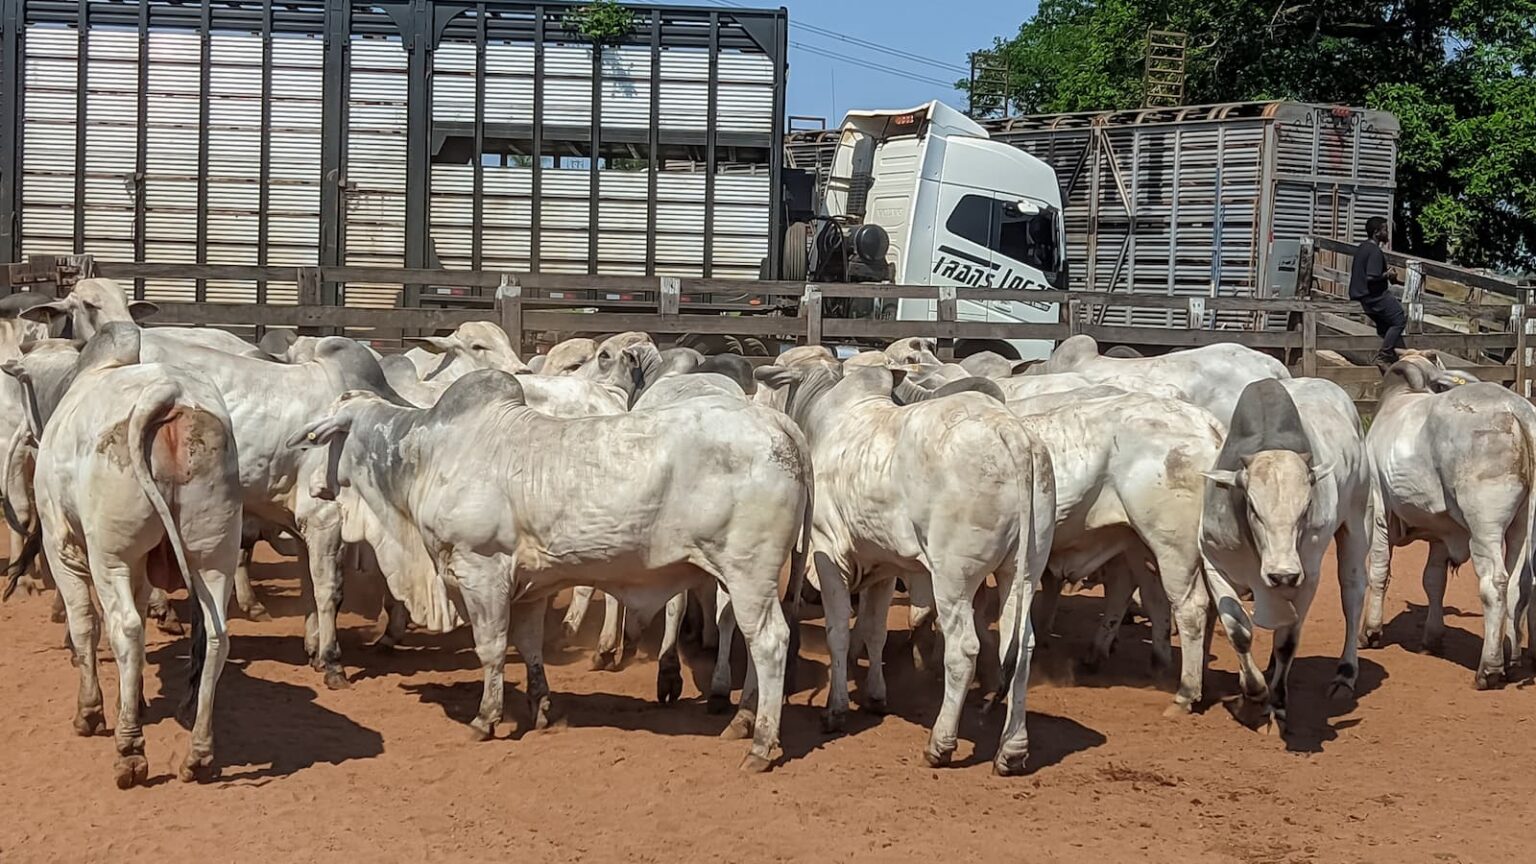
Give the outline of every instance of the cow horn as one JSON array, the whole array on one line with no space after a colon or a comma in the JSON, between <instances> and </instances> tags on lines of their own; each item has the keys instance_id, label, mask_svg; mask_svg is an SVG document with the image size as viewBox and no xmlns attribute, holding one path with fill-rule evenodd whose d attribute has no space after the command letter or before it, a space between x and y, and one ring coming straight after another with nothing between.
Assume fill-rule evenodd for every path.
<instances>
[{"instance_id":1,"label":"cow horn","mask_svg":"<svg viewBox=\"0 0 1536 864\"><path fill-rule=\"evenodd\" d=\"M936 392L928 389L917 383L909 377L905 377L895 383L892 390L892 395L897 404L906 405L928 400L934 398Z\"/></svg>"},{"instance_id":2,"label":"cow horn","mask_svg":"<svg viewBox=\"0 0 1536 864\"><path fill-rule=\"evenodd\" d=\"M932 392L932 398L939 398L965 392L976 392L990 397L1001 403L1006 401L1006 396L998 385L990 379L979 377L969 377L950 382L938 388Z\"/></svg>"}]
</instances>

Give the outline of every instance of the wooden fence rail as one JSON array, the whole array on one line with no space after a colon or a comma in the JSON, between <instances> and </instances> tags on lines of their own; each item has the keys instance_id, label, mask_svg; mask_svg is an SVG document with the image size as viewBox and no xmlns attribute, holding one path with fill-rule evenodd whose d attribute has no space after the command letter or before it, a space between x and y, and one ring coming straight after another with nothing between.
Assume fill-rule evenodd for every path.
<instances>
[{"instance_id":1,"label":"wooden fence rail","mask_svg":"<svg viewBox=\"0 0 1536 864\"><path fill-rule=\"evenodd\" d=\"M1017 291L939 286L819 284L664 277L643 277L358 267L295 267L99 262L84 256L59 256L55 291L63 292L74 279L93 274L125 281L147 279L282 281L298 284L298 305L161 302L152 323L243 328L289 327L311 334L431 333L472 321L497 321L522 351L543 331L601 334L635 330L670 336L684 333L771 337L808 344L853 340L889 340L915 335L947 340L1062 340L1081 333L1103 342L1181 349L1229 341L1287 358L1297 373L1330 378L1349 388L1368 411L1378 373L1374 368L1340 364L1337 353L1374 353L1381 343L1375 335L1340 333L1328 325L1358 312L1356 304L1308 290L1311 282L1337 276L1326 267L1303 268L1305 283L1296 298L1190 297L1098 292L1030 291L1030 300L1060 304L1061 320L1053 323L995 323L958 320L957 300L1018 300ZM1531 377L1523 304L1503 295L1489 302L1495 283L1523 302L1523 289L1491 277L1461 273L1479 290L1456 301L1428 298L1441 311L1506 325L1507 330L1419 333L1412 344L1460 356L1466 369L1486 380L1508 382L1523 394ZM393 283L483 291L491 295L491 305L478 308L361 308L339 305L336 285L348 282ZM936 300L936 320L917 321L843 317L828 313L829 300L870 298ZM1184 327L1156 328L1094 324L1094 309L1107 306L1187 311ZM1290 330L1213 329L1202 325L1217 311L1281 313L1292 321ZM37 260L0 269L6 284L37 282L47 268ZM594 306L614 307L614 302L564 296L571 292L639 294L614 311L593 311ZM749 302L693 304L693 297L722 294L760 299L755 307ZM1334 241L1319 241L1318 255L1340 255L1354 250ZM798 314L786 314L785 299L794 299Z\"/></svg>"}]
</instances>

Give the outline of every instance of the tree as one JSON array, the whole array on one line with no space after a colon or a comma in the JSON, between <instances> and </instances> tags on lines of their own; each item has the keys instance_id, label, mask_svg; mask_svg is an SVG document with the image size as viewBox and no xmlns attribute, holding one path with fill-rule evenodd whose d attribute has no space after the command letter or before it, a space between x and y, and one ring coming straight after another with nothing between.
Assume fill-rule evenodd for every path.
<instances>
[{"instance_id":1,"label":"tree","mask_svg":"<svg viewBox=\"0 0 1536 864\"><path fill-rule=\"evenodd\" d=\"M1536 79L1536 0L1365 0L1353 3L1283 0L1042 0L1038 12L1010 39L998 39L989 50L1007 62L1012 97L1025 113L1122 109L1142 104L1142 46L1149 27L1189 33L1186 92L1191 104L1276 99L1361 105L1393 111L1401 121L1396 242L1414 252L1470 265L1536 270Z\"/></svg>"}]
</instances>

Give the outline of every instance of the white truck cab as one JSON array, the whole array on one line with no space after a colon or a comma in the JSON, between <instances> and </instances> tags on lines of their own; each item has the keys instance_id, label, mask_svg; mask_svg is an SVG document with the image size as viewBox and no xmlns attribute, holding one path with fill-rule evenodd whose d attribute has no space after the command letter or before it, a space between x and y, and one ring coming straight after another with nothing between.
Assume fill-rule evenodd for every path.
<instances>
[{"instance_id":1,"label":"white truck cab","mask_svg":"<svg viewBox=\"0 0 1536 864\"><path fill-rule=\"evenodd\" d=\"M899 284L938 285L1019 290L1019 301L957 301L957 314L960 321L1056 323L1057 304L1027 300L1027 291L1065 286L1065 239L1059 185L1054 171L1044 162L1015 147L990 139L985 129L953 108L936 101L904 111L857 111L846 115L818 214L823 218L880 227L890 240L884 254L890 281ZM1048 340L960 341L955 345L957 357L989 349L1024 360L1047 357L1054 345ZM936 300L877 300L875 315L900 320L935 320Z\"/></svg>"}]
</instances>

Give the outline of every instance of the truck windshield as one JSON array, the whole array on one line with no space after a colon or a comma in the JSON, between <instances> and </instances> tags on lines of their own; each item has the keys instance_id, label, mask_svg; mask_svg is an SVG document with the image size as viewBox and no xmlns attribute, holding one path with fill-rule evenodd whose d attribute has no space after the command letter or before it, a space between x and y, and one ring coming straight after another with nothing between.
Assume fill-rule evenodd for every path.
<instances>
[{"instance_id":1,"label":"truck windshield","mask_svg":"<svg viewBox=\"0 0 1536 864\"><path fill-rule=\"evenodd\" d=\"M1053 285L1056 278L1056 265L1059 258L1056 224L1058 213L1053 207L1032 213L1022 211L1016 203L981 195L968 194L961 197L946 221L946 229L951 233L984 247L1002 256L1040 271Z\"/></svg>"}]
</instances>

